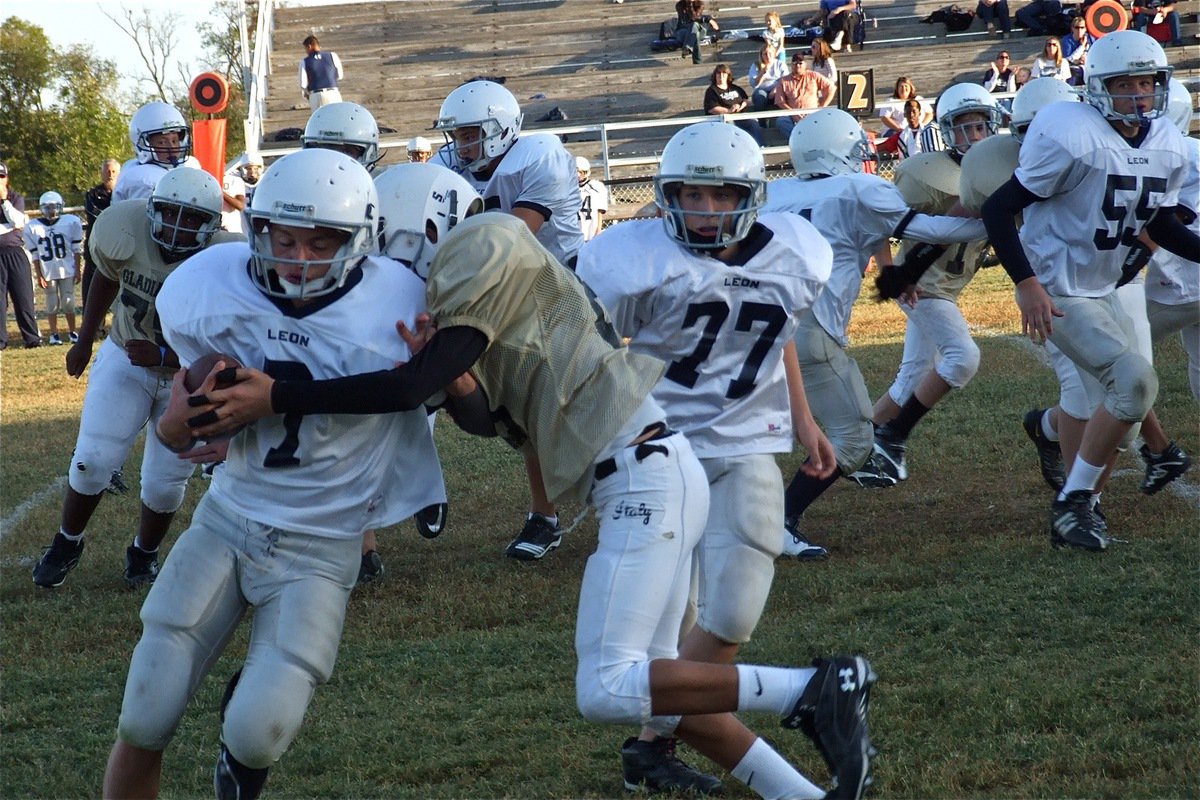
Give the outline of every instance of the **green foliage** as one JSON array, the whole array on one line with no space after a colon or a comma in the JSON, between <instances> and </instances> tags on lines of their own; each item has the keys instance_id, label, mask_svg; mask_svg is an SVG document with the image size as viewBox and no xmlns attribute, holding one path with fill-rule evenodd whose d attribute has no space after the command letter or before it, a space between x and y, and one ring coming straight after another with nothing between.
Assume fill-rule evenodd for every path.
<instances>
[{"instance_id":1,"label":"green foliage","mask_svg":"<svg viewBox=\"0 0 1200 800\"><path fill-rule=\"evenodd\" d=\"M82 204L84 192L97 182L100 163L108 157L125 159L132 153L127 137L127 117L117 102L119 78L114 64L95 55L88 45L76 45L63 52L53 46L40 27L11 16L0 29L0 105L5 111L0 117L0 154L12 172L12 186L29 198L51 189L61 193L69 205Z\"/></svg>"}]
</instances>

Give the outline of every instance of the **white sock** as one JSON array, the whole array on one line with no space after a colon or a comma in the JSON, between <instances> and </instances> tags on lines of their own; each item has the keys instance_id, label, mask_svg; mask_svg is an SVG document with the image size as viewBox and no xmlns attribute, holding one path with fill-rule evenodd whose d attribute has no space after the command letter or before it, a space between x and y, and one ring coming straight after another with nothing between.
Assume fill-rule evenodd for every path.
<instances>
[{"instance_id":1,"label":"white sock","mask_svg":"<svg viewBox=\"0 0 1200 800\"><path fill-rule=\"evenodd\" d=\"M1059 435L1055 429L1051 426L1051 409L1047 409L1041 417L1040 424L1043 434L1048 441L1055 442L1059 442Z\"/></svg>"},{"instance_id":2,"label":"white sock","mask_svg":"<svg viewBox=\"0 0 1200 800\"><path fill-rule=\"evenodd\" d=\"M738 711L752 710L773 712L781 716L788 714L792 711L798 698L816 672L816 668L784 668L737 664L738 678Z\"/></svg>"},{"instance_id":3,"label":"white sock","mask_svg":"<svg viewBox=\"0 0 1200 800\"><path fill-rule=\"evenodd\" d=\"M731 772L734 777L764 798L771 800L781 800L785 798L803 798L807 800L819 800L827 794L800 773L762 739L758 738Z\"/></svg>"},{"instance_id":4,"label":"white sock","mask_svg":"<svg viewBox=\"0 0 1200 800\"><path fill-rule=\"evenodd\" d=\"M1065 499L1066 495L1073 491L1082 490L1090 491L1094 489L1104 469L1103 465L1099 466L1094 466L1084 461L1082 457L1077 456L1066 480L1064 487L1058 496L1059 501Z\"/></svg>"},{"instance_id":5,"label":"white sock","mask_svg":"<svg viewBox=\"0 0 1200 800\"><path fill-rule=\"evenodd\" d=\"M67 533L64 529L60 527L59 533L66 539L71 542L76 543L82 540L84 536L83 532L77 535Z\"/></svg>"}]
</instances>

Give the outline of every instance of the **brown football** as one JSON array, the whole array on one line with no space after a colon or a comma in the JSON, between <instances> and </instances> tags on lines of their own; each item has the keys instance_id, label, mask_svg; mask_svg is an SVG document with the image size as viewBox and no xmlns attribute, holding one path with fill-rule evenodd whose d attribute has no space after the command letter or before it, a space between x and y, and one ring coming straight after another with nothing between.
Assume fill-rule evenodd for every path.
<instances>
[{"instance_id":1,"label":"brown football","mask_svg":"<svg viewBox=\"0 0 1200 800\"><path fill-rule=\"evenodd\" d=\"M197 391L209 373L218 361L224 361L226 368L239 368L243 365L238 359L231 355L220 353L210 353L195 360L188 369L185 375L184 382L185 387L190 394ZM234 382L218 380L215 387L219 389L228 388Z\"/></svg>"}]
</instances>

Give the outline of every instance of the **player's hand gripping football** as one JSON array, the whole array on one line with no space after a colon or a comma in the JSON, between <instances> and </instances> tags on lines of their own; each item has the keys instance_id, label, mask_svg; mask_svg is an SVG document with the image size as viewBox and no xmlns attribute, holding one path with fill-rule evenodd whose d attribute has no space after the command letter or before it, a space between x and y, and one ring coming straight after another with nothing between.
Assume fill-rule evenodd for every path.
<instances>
[{"instance_id":1,"label":"player's hand gripping football","mask_svg":"<svg viewBox=\"0 0 1200 800\"><path fill-rule=\"evenodd\" d=\"M221 389L212 388L215 384L215 374L211 385L206 378L205 385L190 400L192 413L187 420L195 437L203 439L212 439L240 428L264 417L276 414L271 405L271 393L275 379L260 370L241 366L234 374L232 385Z\"/></svg>"}]
</instances>

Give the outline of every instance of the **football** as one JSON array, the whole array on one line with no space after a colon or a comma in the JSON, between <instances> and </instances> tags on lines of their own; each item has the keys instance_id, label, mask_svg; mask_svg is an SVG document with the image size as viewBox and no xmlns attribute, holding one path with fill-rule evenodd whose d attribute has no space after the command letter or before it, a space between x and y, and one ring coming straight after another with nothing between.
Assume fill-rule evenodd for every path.
<instances>
[{"instance_id":1,"label":"football","mask_svg":"<svg viewBox=\"0 0 1200 800\"><path fill-rule=\"evenodd\" d=\"M218 361L224 361L227 368L240 368L243 364L233 356L222 353L210 353L195 360L190 366L185 374L184 385L189 393L197 391L209 373ZM220 389L227 388L233 384L233 380L225 381L218 379L215 388Z\"/></svg>"}]
</instances>

